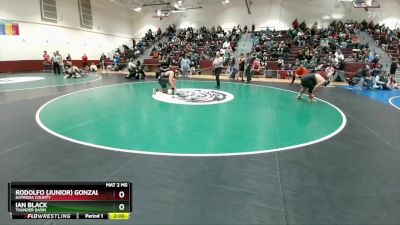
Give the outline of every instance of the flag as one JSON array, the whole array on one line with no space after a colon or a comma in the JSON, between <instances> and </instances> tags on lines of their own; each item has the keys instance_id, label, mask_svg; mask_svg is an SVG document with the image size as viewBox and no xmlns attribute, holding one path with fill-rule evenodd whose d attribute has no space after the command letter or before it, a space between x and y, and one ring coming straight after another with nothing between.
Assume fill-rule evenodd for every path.
<instances>
[{"instance_id":1,"label":"flag","mask_svg":"<svg viewBox=\"0 0 400 225\"><path fill-rule=\"evenodd\" d=\"M4 21L0 20L0 35L5 35L5 25Z\"/></svg>"},{"instance_id":2,"label":"flag","mask_svg":"<svg viewBox=\"0 0 400 225\"><path fill-rule=\"evenodd\" d=\"M19 35L19 24L15 21L1 20L0 18L0 35Z\"/></svg>"},{"instance_id":3,"label":"flag","mask_svg":"<svg viewBox=\"0 0 400 225\"><path fill-rule=\"evenodd\" d=\"M6 23L5 26L5 31L6 35L13 35L12 30L12 24L8 23Z\"/></svg>"},{"instance_id":4,"label":"flag","mask_svg":"<svg viewBox=\"0 0 400 225\"><path fill-rule=\"evenodd\" d=\"M19 35L19 24L17 23L13 23L12 26L12 35Z\"/></svg>"}]
</instances>

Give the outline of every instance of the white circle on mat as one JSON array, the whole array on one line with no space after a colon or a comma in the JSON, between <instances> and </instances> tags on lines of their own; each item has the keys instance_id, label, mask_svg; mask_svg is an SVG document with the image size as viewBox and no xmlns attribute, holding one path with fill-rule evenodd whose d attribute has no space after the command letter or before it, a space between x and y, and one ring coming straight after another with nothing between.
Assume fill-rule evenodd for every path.
<instances>
[{"instance_id":1,"label":"white circle on mat","mask_svg":"<svg viewBox=\"0 0 400 225\"><path fill-rule=\"evenodd\" d=\"M25 82L36 81L46 79L43 77L10 77L6 78L1 78L0 80L0 84L4 84L17 83Z\"/></svg>"}]
</instances>

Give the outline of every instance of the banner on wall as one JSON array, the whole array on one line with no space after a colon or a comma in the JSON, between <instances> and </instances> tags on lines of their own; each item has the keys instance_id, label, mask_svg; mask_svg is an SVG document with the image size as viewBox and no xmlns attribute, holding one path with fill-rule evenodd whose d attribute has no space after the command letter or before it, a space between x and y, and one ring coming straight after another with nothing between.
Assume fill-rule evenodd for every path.
<instances>
[{"instance_id":1,"label":"banner on wall","mask_svg":"<svg viewBox=\"0 0 400 225\"><path fill-rule=\"evenodd\" d=\"M19 35L19 25L16 21L4 20L0 20L0 35Z\"/></svg>"}]
</instances>

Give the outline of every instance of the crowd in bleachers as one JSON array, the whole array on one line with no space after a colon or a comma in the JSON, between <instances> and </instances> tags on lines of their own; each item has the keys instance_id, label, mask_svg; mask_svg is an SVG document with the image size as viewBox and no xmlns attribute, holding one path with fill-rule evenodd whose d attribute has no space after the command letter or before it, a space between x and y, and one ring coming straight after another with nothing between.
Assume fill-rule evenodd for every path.
<instances>
[{"instance_id":1,"label":"crowd in bleachers","mask_svg":"<svg viewBox=\"0 0 400 225\"><path fill-rule=\"evenodd\" d=\"M368 25L369 31L372 37L377 41L378 45L382 47L382 49L386 51L392 58L399 58L400 56L400 47L399 43L400 37L400 28L399 28L392 30L383 24L384 25L376 24L375 24L371 21Z\"/></svg>"},{"instance_id":2,"label":"crowd in bleachers","mask_svg":"<svg viewBox=\"0 0 400 225\"><path fill-rule=\"evenodd\" d=\"M311 28L307 27L304 22L299 24L294 20L293 27L287 31L272 31L268 29L264 31L256 32L254 46L251 53L253 57L260 59L263 66L269 61L279 61L278 69L285 68L291 68L303 65L308 69L317 70L324 66L333 65L338 69L341 63L348 62L368 62L368 57L371 53L368 45L364 45L360 43L358 32L361 30L360 24L353 22L344 23L340 21L333 21L328 28L318 29L315 23ZM264 68L268 69L268 65ZM374 56L377 58L380 56Z\"/></svg>"},{"instance_id":3,"label":"crowd in bleachers","mask_svg":"<svg viewBox=\"0 0 400 225\"><path fill-rule=\"evenodd\" d=\"M116 71L121 70L127 66L130 73L129 77L144 77L145 66L156 66L166 63L185 75L200 73L205 68L200 68L201 61L212 61L217 51L223 59L225 69L233 79L238 72L241 77L246 76L249 82L254 75L263 75L268 78L275 75L279 78L294 76L297 69L303 67L309 71L321 73L330 81L334 81L338 78L344 82L347 77L354 77L351 81L347 80L350 84L369 79L357 79L367 70L369 75L386 74L380 63L380 56L370 49L369 44L360 41L360 31L368 31L382 48L390 53L393 58L390 75L394 75L398 65L399 44L400 30L389 30L386 26L364 21L360 23L352 21L334 21L326 28L318 29L316 23L309 27L304 22L300 23L296 19L292 24L292 28L285 31L277 31L269 29L255 31L254 23L249 31L246 25L243 28L239 25L229 29L224 29L220 26L208 28L203 26L198 29L190 27L178 29L175 25L170 25L163 33L160 28L156 31L148 30L140 41L132 40L132 46L125 46L116 50L112 58L108 60L104 53L100 58L100 66L103 70L107 69ZM248 54L242 55L237 59L232 55L242 34L250 32L253 39L253 48ZM149 57L153 60L143 64L139 61L133 63L151 47L152 48ZM57 60L63 62L56 54L52 59L44 61L57 66L53 66L58 73ZM346 71L346 65L358 65L354 71ZM377 88L374 82L370 82L368 87ZM87 57L83 55L82 60L87 62Z\"/></svg>"},{"instance_id":4,"label":"crowd in bleachers","mask_svg":"<svg viewBox=\"0 0 400 225\"><path fill-rule=\"evenodd\" d=\"M196 31L192 28L178 29L173 25L169 27L163 35L166 39L153 48L151 54L154 64L159 65L164 62L176 67L178 71L182 71L182 59L186 56L184 63L188 62L193 73L199 68L200 61L210 59L211 63L217 51L223 58L227 72L234 78L237 72L241 76L245 75L249 82L254 75L263 75L267 77L273 75L283 78L290 76L294 76L297 69L303 67L312 72L317 72L324 75L330 82L339 80L353 84L357 84L357 74L362 74L362 71L368 71L368 75L386 74L380 63L380 56L370 49L368 44L360 41L360 31L371 31L369 24L364 21L360 23L351 21L346 22L334 21L326 28L318 29L316 24L308 28L304 22L300 23L295 20L292 28L286 31L277 31L269 29L255 32L254 23L250 32L254 39L253 48L247 55L241 55L239 60L231 56L236 47L240 34L248 32L247 25L242 29L240 25L229 31L223 30L220 26L209 29L202 27ZM376 89L379 85L366 85ZM349 77L355 80L344 80ZM352 69L345 70L346 66ZM396 67L399 64L394 61ZM368 65L365 69L362 65Z\"/></svg>"},{"instance_id":5,"label":"crowd in bleachers","mask_svg":"<svg viewBox=\"0 0 400 225\"><path fill-rule=\"evenodd\" d=\"M317 72L327 77L330 81L334 81L338 78L345 82L345 75L350 76L361 74L364 70L366 76L371 76L371 81L365 86L378 89L379 85L375 85L375 77L379 75L385 75L386 71L383 70L380 61L380 56L370 49L368 43L361 43L359 35L360 31L378 32L388 38L391 42L386 46L389 50L396 46L392 43L398 43L398 32L389 31L383 27L379 25L371 29L370 25L364 21L360 23L351 21L346 22L338 21L333 21L327 28L317 29L316 23L311 27L307 27L305 23L299 23L295 20L292 28L287 31L276 31L268 29L254 33L254 45L250 55L251 60L246 60L252 64L261 64L261 69L255 69L253 65L248 65L251 69L250 75L256 74L263 70L265 77L275 69L267 63L277 64L276 71L277 76L283 75L293 75L299 67L303 67L313 72ZM349 74L344 74L346 64L350 65L353 63L365 64L369 66L360 69ZM377 79L386 79L395 84L394 78L382 76ZM398 64L396 59L394 59L392 65L394 72L397 68ZM358 80L356 75L350 84L357 83ZM361 86L364 81L370 79L366 78L359 82ZM397 87L396 84L391 87Z\"/></svg>"},{"instance_id":6,"label":"crowd in bleachers","mask_svg":"<svg viewBox=\"0 0 400 225\"><path fill-rule=\"evenodd\" d=\"M141 40L137 42L135 39L132 39L132 46L122 45L123 49L117 48L112 58L112 62L108 64L107 69L113 71L118 71L123 69L132 61L137 59L144 54L147 49L151 47L154 43L158 42L162 37L161 29L159 29L154 33L150 28Z\"/></svg>"},{"instance_id":7,"label":"crowd in bleachers","mask_svg":"<svg viewBox=\"0 0 400 225\"><path fill-rule=\"evenodd\" d=\"M198 29L190 27L182 29L177 29L175 25L172 25L167 28L164 34L166 40L159 42L158 46L154 46L151 52L151 56L158 61L159 65L166 60L169 65L180 67L181 61L185 55L189 61L192 74L199 70L200 60L205 59L209 59L215 56L215 52L219 51L223 56L226 63L230 60L235 49L241 33L244 32L239 25L228 31L223 30L221 26L215 27L208 29L204 26Z\"/></svg>"}]
</instances>

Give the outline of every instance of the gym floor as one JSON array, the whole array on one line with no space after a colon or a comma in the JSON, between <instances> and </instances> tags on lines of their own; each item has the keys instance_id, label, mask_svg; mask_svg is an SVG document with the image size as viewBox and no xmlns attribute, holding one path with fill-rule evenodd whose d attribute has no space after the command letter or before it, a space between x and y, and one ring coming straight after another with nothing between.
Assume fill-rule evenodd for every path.
<instances>
[{"instance_id":1,"label":"gym floor","mask_svg":"<svg viewBox=\"0 0 400 225\"><path fill-rule=\"evenodd\" d=\"M60 83L56 81L34 87L13 87L3 83L0 92L0 183L4 184L0 191L0 199L7 199L6 183L10 181L133 181L133 210L132 219L118 224L399 224L400 218L400 142L399 133L400 110L392 105L344 88L322 88L316 95L323 100L313 102L295 99L299 84L290 86L286 83L253 81L252 85L224 81L220 90L233 94L235 98L229 102L214 105L198 106L184 106L160 102L152 98L151 88L159 86L155 79L150 78L144 82L130 82L121 75L104 74L101 79L94 75L75 83ZM194 88L215 89L213 80L191 79L177 81L178 88ZM17 224L8 217L7 204L0 204L0 224ZM18 224L74 224L74 221L18 221ZM79 224L116 224L110 221L79 221ZM8 74L3 77L39 76L37 74ZM399 92L393 91L392 102L395 106ZM47 79L51 74L39 74Z\"/></svg>"}]
</instances>

